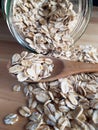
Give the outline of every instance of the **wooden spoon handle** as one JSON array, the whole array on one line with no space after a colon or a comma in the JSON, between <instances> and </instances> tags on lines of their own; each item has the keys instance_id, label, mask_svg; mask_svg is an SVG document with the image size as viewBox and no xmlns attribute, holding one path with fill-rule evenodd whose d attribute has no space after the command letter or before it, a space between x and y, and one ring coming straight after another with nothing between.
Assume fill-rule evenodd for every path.
<instances>
[{"instance_id":1,"label":"wooden spoon handle","mask_svg":"<svg viewBox=\"0 0 98 130\"><path fill-rule=\"evenodd\" d=\"M98 72L98 64L88 63L81 62L69 61L65 60L67 61L64 61L64 66L65 66L63 71L62 72L62 76L64 77L65 75L65 77L69 75L81 73L86 72L84 73L89 72Z\"/></svg>"},{"instance_id":2,"label":"wooden spoon handle","mask_svg":"<svg viewBox=\"0 0 98 130\"><path fill-rule=\"evenodd\" d=\"M84 73L91 72L98 72L98 64L88 63L74 61L62 60L58 59L60 60L55 59L54 62L55 68L54 66L54 71L51 76L45 79L42 79L41 82L44 82L56 80L62 78L75 74L83 73L86 72Z\"/></svg>"},{"instance_id":3,"label":"wooden spoon handle","mask_svg":"<svg viewBox=\"0 0 98 130\"><path fill-rule=\"evenodd\" d=\"M52 81L62 78L75 74L84 73L85 71L85 73L89 72L87 73L92 72L98 72L98 64L88 63L73 61L63 60L57 59L59 60L55 59L54 60L54 66L55 64L54 70L51 76L45 79L42 79L41 82L45 82Z\"/></svg>"}]
</instances>

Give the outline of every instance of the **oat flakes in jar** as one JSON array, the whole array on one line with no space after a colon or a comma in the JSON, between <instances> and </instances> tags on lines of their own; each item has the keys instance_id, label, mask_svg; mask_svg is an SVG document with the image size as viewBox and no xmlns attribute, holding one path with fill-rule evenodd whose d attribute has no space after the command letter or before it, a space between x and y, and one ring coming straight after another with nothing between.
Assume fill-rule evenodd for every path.
<instances>
[{"instance_id":1,"label":"oat flakes in jar","mask_svg":"<svg viewBox=\"0 0 98 130\"><path fill-rule=\"evenodd\" d=\"M43 54L47 54L51 53L53 56L54 52L56 54L60 54L65 52L67 48L73 45L81 36L85 30L88 24L90 18L92 6L92 0L4 0L2 6L3 4L3 8L6 19L7 24L12 34L21 45L22 45L33 52L35 52Z\"/></svg>"}]
</instances>

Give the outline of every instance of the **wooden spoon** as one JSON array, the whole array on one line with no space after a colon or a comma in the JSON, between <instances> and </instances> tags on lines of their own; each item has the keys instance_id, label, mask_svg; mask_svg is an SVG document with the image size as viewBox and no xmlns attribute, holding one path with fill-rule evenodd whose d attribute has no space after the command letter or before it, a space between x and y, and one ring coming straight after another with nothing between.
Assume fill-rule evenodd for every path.
<instances>
[{"instance_id":1,"label":"wooden spoon","mask_svg":"<svg viewBox=\"0 0 98 130\"><path fill-rule=\"evenodd\" d=\"M67 60L51 57L43 57L46 58L50 58L53 62L54 65L53 72L52 72L50 77L41 79L42 80L36 81L30 80L26 80L26 82L31 82L29 83L38 82L47 82L56 80L62 78L75 74L84 73L85 71L85 73L89 72L87 73L92 72L98 72L98 64L91 63L87 63L74 61ZM11 62L9 62L7 67L9 68L11 64Z\"/></svg>"},{"instance_id":2,"label":"wooden spoon","mask_svg":"<svg viewBox=\"0 0 98 130\"><path fill-rule=\"evenodd\" d=\"M85 72L85 73L88 72L88 73L91 72L98 72L98 64L90 63L79 62L75 61L63 60L58 58L48 57L49 58L53 60L54 66L53 72L52 72L50 77L43 79L40 80L40 82L45 82L52 81L62 78L75 74L77 74Z\"/></svg>"}]
</instances>

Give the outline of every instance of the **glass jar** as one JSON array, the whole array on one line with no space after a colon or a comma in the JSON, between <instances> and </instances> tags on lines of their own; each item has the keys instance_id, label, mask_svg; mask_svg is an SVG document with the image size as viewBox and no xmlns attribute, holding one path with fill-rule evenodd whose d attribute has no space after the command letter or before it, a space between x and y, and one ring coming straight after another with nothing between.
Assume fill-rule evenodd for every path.
<instances>
[{"instance_id":1,"label":"glass jar","mask_svg":"<svg viewBox=\"0 0 98 130\"><path fill-rule=\"evenodd\" d=\"M77 16L77 21L71 31L70 34L74 41L74 43L81 37L85 30L87 26L91 15L92 5L92 0L70 0L68 1L72 2L74 11L76 12ZM35 51L37 50L29 46L27 42L25 41L22 33L17 30L17 28L15 28L13 20L13 7L15 3L15 0L2 0L2 5L4 6L2 6L6 21L10 31L12 34L17 40L20 44L33 52L37 52Z\"/></svg>"}]
</instances>

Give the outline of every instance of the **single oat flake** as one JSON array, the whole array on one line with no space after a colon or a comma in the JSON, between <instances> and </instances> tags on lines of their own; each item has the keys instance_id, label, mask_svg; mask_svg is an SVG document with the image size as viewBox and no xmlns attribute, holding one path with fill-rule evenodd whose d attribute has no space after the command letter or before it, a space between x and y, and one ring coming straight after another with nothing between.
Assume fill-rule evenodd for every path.
<instances>
[{"instance_id":1,"label":"single oat flake","mask_svg":"<svg viewBox=\"0 0 98 130\"><path fill-rule=\"evenodd\" d=\"M18 115L16 114L10 113L12 114L7 115L4 119L4 123L7 125L12 125L16 123L19 119Z\"/></svg>"}]
</instances>

